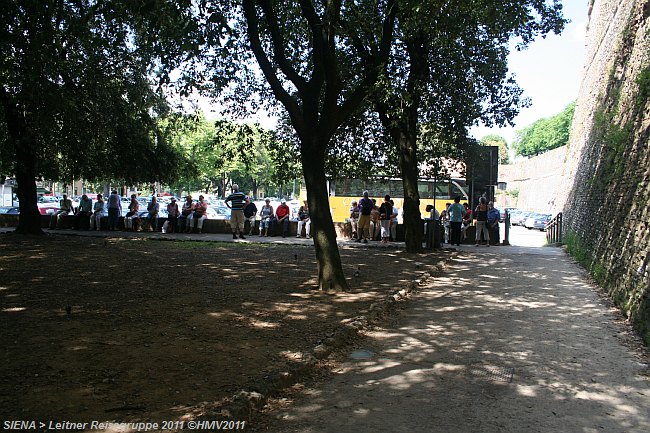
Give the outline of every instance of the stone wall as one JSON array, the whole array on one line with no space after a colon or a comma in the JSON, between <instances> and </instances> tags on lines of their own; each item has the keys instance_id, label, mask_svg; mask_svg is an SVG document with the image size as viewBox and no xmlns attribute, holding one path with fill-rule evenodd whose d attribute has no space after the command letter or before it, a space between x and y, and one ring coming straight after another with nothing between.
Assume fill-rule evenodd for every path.
<instances>
[{"instance_id":1,"label":"stone wall","mask_svg":"<svg viewBox=\"0 0 650 433\"><path fill-rule=\"evenodd\" d=\"M587 55L562 177L567 181L561 184L555 205L565 215L565 239L576 258L585 265L618 305L626 312L646 341L650 345L649 257L650 250L650 0L595 0L589 25Z\"/></svg>"},{"instance_id":2,"label":"stone wall","mask_svg":"<svg viewBox=\"0 0 650 433\"><path fill-rule=\"evenodd\" d=\"M567 147L563 146L537 156L507 165L499 165L499 182L506 182L506 192L497 194L496 202L498 208L515 207L521 209L547 213L556 210L557 193L563 181L563 168Z\"/></svg>"}]
</instances>

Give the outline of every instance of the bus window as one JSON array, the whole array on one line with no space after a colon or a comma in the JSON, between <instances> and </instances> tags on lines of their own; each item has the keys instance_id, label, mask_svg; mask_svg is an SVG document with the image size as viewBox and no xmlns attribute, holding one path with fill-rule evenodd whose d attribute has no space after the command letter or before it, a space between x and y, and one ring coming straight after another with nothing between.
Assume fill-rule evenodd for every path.
<instances>
[{"instance_id":1,"label":"bus window","mask_svg":"<svg viewBox=\"0 0 650 433\"><path fill-rule=\"evenodd\" d=\"M418 182L418 192L419 196L421 199L425 199L432 198L432 184L429 182Z\"/></svg>"}]
</instances>

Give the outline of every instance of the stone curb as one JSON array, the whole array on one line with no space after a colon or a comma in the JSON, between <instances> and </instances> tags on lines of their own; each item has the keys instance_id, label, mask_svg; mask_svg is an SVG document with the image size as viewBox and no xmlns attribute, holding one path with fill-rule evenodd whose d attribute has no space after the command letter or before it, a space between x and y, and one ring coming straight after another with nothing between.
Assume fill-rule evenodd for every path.
<instances>
[{"instance_id":1,"label":"stone curb","mask_svg":"<svg viewBox=\"0 0 650 433\"><path fill-rule=\"evenodd\" d=\"M407 283L403 289L395 291L384 299L370 305L365 315L342 320L340 325L309 352L305 354L299 364L290 371L275 372L266 377L256 391L241 391L231 397L225 405L221 406L219 416L238 421L250 420L253 412L262 408L270 397L295 384L310 371L315 368L320 361L325 359L336 350L347 346L358 336L360 332L380 322L382 318L394 310L398 303L408 299L418 286L424 284L443 270L453 257L449 257L438 262L433 271L422 271L419 277ZM213 414L206 414L198 418L208 420Z\"/></svg>"}]
</instances>

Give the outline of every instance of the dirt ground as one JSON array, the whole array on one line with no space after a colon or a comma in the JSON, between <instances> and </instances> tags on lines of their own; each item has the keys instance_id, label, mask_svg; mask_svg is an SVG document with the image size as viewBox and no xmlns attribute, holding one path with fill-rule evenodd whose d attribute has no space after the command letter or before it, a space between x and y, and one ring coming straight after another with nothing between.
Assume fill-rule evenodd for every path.
<instances>
[{"instance_id":1,"label":"dirt ground","mask_svg":"<svg viewBox=\"0 0 650 433\"><path fill-rule=\"evenodd\" d=\"M413 256L395 250L341 249L342 257L351 288L348 293L329 294L316 290L314 247L205 242L190 242L56 236L28 237L8 234L0 236L0 316L2 355L0 370L0 420L132 421L189 419L207 413L218 413L221 403L242 389L251 389L271 372L287 368L321 340L344 319L352 317L414 278L414 260L421 271L441 256ZM362 276L352 276L358 267Z\"/></svg>"}]
</instances>

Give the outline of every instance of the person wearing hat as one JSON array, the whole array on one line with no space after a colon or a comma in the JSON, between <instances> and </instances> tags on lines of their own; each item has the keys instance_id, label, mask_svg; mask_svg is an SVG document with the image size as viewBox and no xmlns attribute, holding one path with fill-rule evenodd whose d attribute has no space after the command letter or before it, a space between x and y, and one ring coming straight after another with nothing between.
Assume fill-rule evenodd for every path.
<instances>
[{"instance_id":1,"label":"person wearing hat","mask_svg":"<svg viewBox=\"0 0 650 433\"><path fill-rule=\"evenodd\" d=\"M289 218L291 213L290 209L286 203L286 199L282 199L281 202L276 211L276 218L277 222L282 228L282 237L286 237L288 235L289 225Z\"/></svg>"},{"instance_id":2,"label":"person wearing hat","mask_svg":"<svg viewBox=\"0 0 650 433\"><path fill-rule=\"evenodd\" d=\"M244 234L244 225L245 219L243 211L246 195L239 191L239 187L236 183L231 186L233 191L225 200L225 205L231 209L231 226L233 235L233 239L237 239L237 233L239 233L239 239L245 239Z\"/></svg>"},{"instance_id":3,"label":"person wearing hat","mask_svg":"<svg viewBox=\"0 0 650 433\"><path fill-rule=\"evenodd\" d=\"M163 225L162 230L163 233L175 233L179 231L178 222L178 218L180 215L180 211L175 197L172 197L169 204L167 206L167 211L168 215L167 219Z\"/></svg>"},{"instance_id":4,"label":"person wearing hat","mask_svg":"<svg viewBox=\"0 0 650 433\"><path fill-rule=\"evenodd\" d=\"M266 197L265 201L265 205L262 206L260 213L261 218L260 225L260 232L259 236L264 236L269 237L269 229L272 229L274 210L270 203L270 199Z\"/></svg>"}]
</instances>

